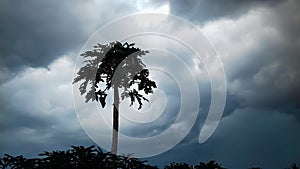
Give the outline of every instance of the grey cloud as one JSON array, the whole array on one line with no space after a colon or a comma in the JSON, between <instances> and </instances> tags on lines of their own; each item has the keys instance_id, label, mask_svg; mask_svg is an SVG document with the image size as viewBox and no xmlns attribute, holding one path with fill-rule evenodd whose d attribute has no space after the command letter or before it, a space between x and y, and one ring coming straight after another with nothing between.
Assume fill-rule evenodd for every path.
<instances>
[{"instance_id":1,"label":"grey cloud","mask_svg":"<svg viewBox=\"0 0 300 169\"><path fill-rule=\"evenodd\" d=\"M300 74L299 67L299 62L300 46L299 40L300 36L299 31L300 27L299 22L297 17L298 13L297 9L299 5L299 1L286 1L276 6L258 8L236 20L230 19L221 20L206 24L204 27L204 32L207 32L212 41L221 55L228 81L229 97L232 101L228 101L226 107L232 109L229 111L234 112L235 108L248 107L276 110L283 112L292 114L299 118L299 104L300 97L299 90L300 82L298 78ZM219 27L213 26L209 25L216 25Z\"/></svg>"},{"instance_id":2,"label":"grey cloud","mask_svg":"<svg viewBox=\"0 0 300 169\"><path fill-rule=\"evenodd\" d=\"M300 74L299 69L299 27L298 10L299 2L291 0L282 3L267 1L229 1L225 2L216 1L182 2L176 2L170 1L171 12L188 18L198 24L216 19L228 17L238 29L224 34L215 34L220 38L225 38L227 44L220 47L217 39L211 38L223 55L222 51L229 51L229 59L223 58L225 70L228 80L229 92L225 109L225 115L231 115L224 117L215 134L204 144L199 145L197 141L200 126L205 119L210 99L210 91L207 86L201 89L202 110L191 132L180 145L165 153L149 159L153 164L158 164L162 161L166 163L173 161L184 161L192 163L214 159L229 168L247 168L256 163L265 168L283 168L290 163L295 162L300 154L299 149L299 123L284 112L299 116L299 89L300 83L298 78ZM1 93L0 104L1 108L0 121L1 128L0 153L37 154L43 150L66 149L72 144L88 145L93 144L79 127L72 109L73 104L66 101L71 99L65 91L57 91L59 84L71 84L71 77L59 75L72 74L72 69L66 69L66 64L53 68L49 67L41 70L49 72L39 77L36 82L41 84L28 83L34 79L26 79L21 83L17 80L10 84L10 88L2 86L6 84L1 82ZM86 32L91 32L99 23L86 29L76 10L77 14L72 13L70 7L72 2L68 1L59 3L45 2L26 3L11 1L0 1L0 19L2 23L0 29L1 72L21 80L20 76L30 73L12 74L6 69L17 69L21 66L46 66L57 57L82 45L83 41L87 37ZM127 131L121 127L125 133L134 136L145 136L145 131L151 134L156 134L153 127L146 125L135 130ZM45 99L51 101L51 108L38 105L48 111L56 110L50 115L45 115L39 111L30 109ZM239 57L232 57L235 50L246 48L243 44L243 40L249 33L251 38L245 40L254 40L255 47L238 53ZM255 23L247 18L247 12L253 7L258 7L263 4L262 11L256 11L261 19ZM33 96L29 99L20 96L23 91L30 91ZM243 28L235 19L245 20L250 23ZM34 135L24 133L20 135L25 128L34 131ZM37 15L34 10L39 11L41 6L45 10ZM219 30L226 29L226 24L220 24ZM9 6L13 6L19 13L9 10ZM159 126L161 130L168 127L169 123L164 126ZM46 142L39 142L41 136L45 138ZM108 13L109 17L115 17L115 13ZM278 159L274 165L270 164L274 159ZM5 81L6 77L1 76L0 81ZM56 13L51 13L51 9L57 9ZM264 29L271 31L271 33L260 31ZM55 76L51 70L57 70ZM164 119L160 119L160 123L165 123ZM172 122L169 116L164 117ZM236 18L243 15L245 18ZM258 160L252 162L248 159ZM105 15L100 18L105 20ZM174 106L174 112L178 109ZM45 9L49 7L50 12ZM40 98L35 96L45 96ZM51 126L56 126L55 130Z\"/></svg>"},{"instance_id":3,"label":"grey cloud","mask_svg":"<svg viewBox=\"0 0 300 169\"><path fill-rule=\"evenodd\" d=\"M270 5L274 5L284 0L243 0L245 1L235 0L224 1L214 0L190 0L184 1L176 0L174 1L170 1L170 12L175 15L178 15L196 23L203 23L207 21L210 21L225 17L236 18L243 14L247 13L252 7L260 6L264 5L268 6Z\"/></svg>"},{"instance_id":4,"label":"grey cloud","mask_svg":"<svg viewBox=\"0 0 300 169\"><path fill-rule=\"evenodd\" d=\"M292 45L295 47L300 43L299 39L300 37L300 33L299 28L300 28L299 7L300 3L296 0L291 0L284 3L283 3L275 8L274 7L274 12L269 13L265 16L266 18L266 23L267 21L270 25L270 26L278 28L278 29L283 36L282 37L282 38L287 44ZM292 51L285 51L288 52L294 52Z\"/></svg>"},{"instance_id":5,"label":"grey cloud","mask_svg":"<svg viewBox=\"0 0 300 169\"><path fill-rule=\"evenodd\" d=\"M58 131L54 129L49 128L45 128L41 126L37 128L16 128L5 131L1 131L2 136L0 140L0 155L2 156L3 154L20 155L20 153L27 157L35 157L39 154L45 151L64 150L69 149L71 145L81 145L88 146L93 144L93 143L84 132L83 130L77 130L76 132L62 131Z\"/></svg>"},{"instance_id":6,"label":"grey cloud","mask_svg":"<svg viewBox=\"0 0 300 169\"><path fill-rule=\"evenodd\" d=\"M28 66L33 67L45 67L58 57L72 52L77 53L91 34L101 25L119 17L133 10L130 3L114 1L109 2L105 1L87 1L77 0L73 1L69 0L65 1L36 1L32 0L26 1L19 1L13 0L11 1L5 0L0 2L0 23L1 21L0 34L1 38L0 43L0 60L1 72L5 69L12 70L19 70L24 67Z\"/></svg>"},{"instance_id":7,"label":"grey cloud","mask_svg":"<svg viewBox=\"0 0 300 169\"><path fill-rule=\"evenodd\" d=\"M161 155L146 159L161 166L163 166L174 161L186 162L190 164L196 164L203 161L215 160L227 168L246 168L258 166L264 168L272 168L276 169L285 168L290 164L297 162L297 158L300 154L299 148L299 133L300 125L296 120L285 114L278 112L263 111L258 109L247 109L238 109L230 116L223 118L219 127L212 137L207 142L200 144L196 141L188 142L177 147ZM197 133L197 129L196 128L189 134ZM197 138L197 135L193 136Z\"/></svg>"},{"instance_id":8,"label":"grey cloud","mask_svg":"<svg viewBox=\"0 0 300 169\"><path fill-rule=\"evenodd\" d=\"M31 66L35 67L42 66L46 66L57 57L67 53L71 50L80 46L85 37L81 25L80 20L74 16L69 9L72 4L77 2L69 1L58 2L54 1L16 1L1 1L0 16L1 27L0 32L1 39L0 43L1 67L6 67L10 69L17 69L23 66Z\"/></svg>"},{"instance_id":9,"label":"grey cloud","mask_svg":"<svg viewBox=\"0 0 300 169\"><path fill-rule=\"evenodd\" d=\"M18 153L23 152L27 155L37 154L48 149L53 150L56 146L57 149L68 148L73 144L84 144L82 145L92 144L81 128L75 113L72 102L72 93L71 78L73 67L72 60L65 57L57 60L47 68L26 68L24 73L20 73L15 77L6 82L1 84L0 93L0 105L1 109L0 120L1 127L0 130L1 134L0 145L0 154L7 153Z\"/></svg>"},{"instance_id":10,"label":"grey cloud","mask_svg":"<svg viewBox=\"0 0 300 169\"><path fill-rule=\"evenodd\" d=\"M287 113L293 114L300 119L299 109L300 111L300 95L299 91L300 81L298 77L300 76L300 71L299 66L300 60L298 56L300 55L300 43L297 42L300 37L299 31L297 32L300 28L299 22L292 20L290 15L282 12L274 11L275 18L278 14L282 17L274 23L285 25L288 19L289 25L294 25L294 27L286 29L285 27L275 27L276 30L280 37L273 42L273 38L267 39L257 43L261 44L255 50L247 55L253 59L235 72L231 80L231 84L236 85L237 88L233 90L244 105L254 107L261 107L269 109L277 109ZM295 29L292 37L287 35L291 29ZM264 21L267 23L269 18L267 16ZM293 10L294 8L290 6L289 10ZM271 24L275 22L270 22Z\"/></svg>"}]
</instances>

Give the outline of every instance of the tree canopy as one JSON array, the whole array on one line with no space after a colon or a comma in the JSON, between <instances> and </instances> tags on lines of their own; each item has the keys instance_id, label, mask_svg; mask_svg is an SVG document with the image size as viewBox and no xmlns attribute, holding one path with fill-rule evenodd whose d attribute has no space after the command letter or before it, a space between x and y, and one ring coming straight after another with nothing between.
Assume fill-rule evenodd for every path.
<instances>
[{"instance_id":1,"label":"tree canopy","mask_svg":"<svg viewBox=\"0 0 300 169\"><path fill-rule=\"evenodd\" d=\"M135 100L139 102L139 109L143 106L142 100L148 101L148 99L144 97L142 91L146 94L153 93L153 88L157 87L155 82L149 79L149 71L146 67L146 65L142 62L141 57L149 53L147 50L142 50L134 46L134 43L130 44L126 42L123 44L117 41L107 44L97 44L93 50L87 51L81 54L81 57L89 59L85 61L85 66L81 67L77 74L79 75L74 79L73 83L80 82L78 81L84 80L81 84L79 89L82 95L86 93L86 102L95 100L100 102L101 106L105 107L106 103L107 91L114 87L123 88L123 92L121 94L121 99L130 98L131 102L131 106ZM87 91L88 84L90 84L90 89L91 90ZM104 83L105 87L101 88Z\"/></svg>"}]
</instances>

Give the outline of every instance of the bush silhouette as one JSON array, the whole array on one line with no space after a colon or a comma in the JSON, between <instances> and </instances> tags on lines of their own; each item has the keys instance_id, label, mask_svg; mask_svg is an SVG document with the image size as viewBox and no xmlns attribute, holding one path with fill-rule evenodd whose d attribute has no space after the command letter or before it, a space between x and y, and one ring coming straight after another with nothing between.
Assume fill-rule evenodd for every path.
<instances>
[{"instance_id":1,"label":"bush silhouette","mask_svg":"<svg viewBox=\"0 0 300 169\"><path fill-rule=\"evenodd\" d=\"M71 150L64 151L60 151L44 152L38 155L42 158L27 159L22 156L18 156L14 157L7 154L5 154L3 158L0 159L0 168L7 169L11 168L16 169L116 169L114 168L123 169L159 169L155 166L152 166L144 163L147 161L142 161L136 158L132 158L128 157L120 156L110 153L105 153L99 148L95 148L95 146L86 147L80 146L72 146Z\"/></svg>"},{"instance_id":2,"label":"bush silhouette","mask_svg":"<svg viewBox=\"0 0 300 169\"><path fill-rule=\"evenodd\" d=\"M217 163L216 162L212 160L207 163L200 162L198 166L197 164L195 167L195 169L227 169L220 166L222 165Z\"/></svg>"},{"instance_id":3,"label":"bush silhouette","mask_svg":"<svg viewBox=\"0 0 300 169\"><path fill-rule=\"evenodd\" d=\"M0 168L3 169L158 169L157 166L150 165L146 163L146 161L136 158L125 156L116 155L112 153L108 152L103 152L99 147L91 146L87 147L79 146L71 146L71 149L64 151L60 151L44 152L39 154L39 158L35 158L27 159L21 155L17 156L13 156L6 154L0 160ZM183 162L178 162L180 163L173 162L163 168L166 169L226 169L218 163L213 160L206 163L201 162L197 165L193 166ZM285 169L299 169L299 167L295 162L289 167ZM251 169L262 169L259 167L252 167Z\"/></svg>"}]
</instances>

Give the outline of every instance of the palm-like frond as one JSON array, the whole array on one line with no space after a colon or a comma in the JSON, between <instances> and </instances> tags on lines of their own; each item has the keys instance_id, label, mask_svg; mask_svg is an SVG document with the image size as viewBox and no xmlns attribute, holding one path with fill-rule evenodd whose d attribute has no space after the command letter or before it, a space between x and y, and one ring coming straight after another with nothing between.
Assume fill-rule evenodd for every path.
<instances>
[{"instance_id":1,"label":"palm-like frond","mask_svg":"<svg viewBox=\"0 0 300 169\"><path fill-rule=\"evenodd\" d=\"M123 88L124 90L121 94L122 99L130 98L131 102L131 106L137 100L139 104L139 110L142 106L142 100L149 101L139 92L143 90L145 94L153 93L153 88L156 88L156 83L149 79L149 71L146 67L146 65L142 62L141 57L147 54L148 51L138 48L134 47L134 44L128 44L127 42L123 44L119 42L113 42L105 45L97 44L92 51L87 51L81 54L82 57L87 59L84 66L80 68L77 74L78 76L74 79L73 83L76 83L82 81L79 88L81 95L85 94L86 102L95 100L99 102L105 108L106 102L107 91L114 87ZM105 88L100 88L101 84L105 84ZM87 92L88 84L90 84L90 88ZM136 90L134 87L136 83L138 87Z\"/></svg>"}]
</instances>

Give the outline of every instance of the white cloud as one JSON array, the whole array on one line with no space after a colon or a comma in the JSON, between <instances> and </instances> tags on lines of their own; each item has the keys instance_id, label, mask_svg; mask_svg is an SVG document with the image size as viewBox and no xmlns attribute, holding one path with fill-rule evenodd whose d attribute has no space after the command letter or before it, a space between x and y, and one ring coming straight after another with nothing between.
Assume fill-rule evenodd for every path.
<instances>
[{"instance_id":1,"label":"white cloud","mask_svg":"<svg viewBox=\"0 0 300 169\"><path fill-rule=\"evenodd\" d=\"M54 138L59 137L61 132L68 133L68 135L80 135L82 131L75 114L72 101L72 74L74 64L69 56L62 56L49 65L48 69L44 68L26 68L25 71L19 74L7 82L2 84L0 92L2 99L5 97L5 99L10 101L9 104L2 105L2 109L6 115L0 122L8 125L1 129L5 138L0 142L2 143L9 144L8 147L12 146L9 140L14 140L15 147L11 149L17 148L25 143L44 145L51 145L55 141L59 141ZM60 138L62 142L67 141L67 136L65 140ZM68 144L72 144L71 140L69 140Z\"/></svg>"},{"instance_id":2,"label":"white cloud","mask_svg":"<svg viewBox=\"0 0 300 169\"><path fill-rule=\"evenodd\" d=\"M169 8L169 4L167 3L163 4L160 6L159 7L155 6L149 6L149 2L139 1L137 3L137 10L138 8L139 12L144 13L154 13L169 14L170 9Z\"/></svg>"}]
</instances>

